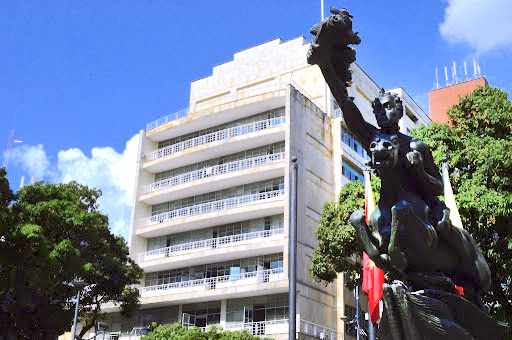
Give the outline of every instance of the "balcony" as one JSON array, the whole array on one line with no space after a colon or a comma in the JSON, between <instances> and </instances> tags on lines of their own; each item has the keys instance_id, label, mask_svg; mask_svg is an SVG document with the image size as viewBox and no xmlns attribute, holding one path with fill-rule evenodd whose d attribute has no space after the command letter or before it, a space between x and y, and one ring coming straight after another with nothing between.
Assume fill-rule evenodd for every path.
<instances>
[{"instance_id":1,"label":"balcony","mask_svg":"<svg viewBox=\"0 0 512 340\"><path fill-rule=\"evenodd\" d=\"M233 235L209 239L172 246L153 250L138 254L137 259L140 266L146 270L157 271L210 263L213 261L226 261L232 259L235 253L242 253L246 256L255 256L282 252L285 245L284 239L280 236L285 232L283 228L279 229L265 230L249 233Z\"/></svg>"},{"instance_id":2,"label":"balcony","mask_svg":"<svg viewBox=\"0 0 512 340\"><path fill-rule=\"evenodd\" d=\"M210 127L244 117L256 114L260 112L285 106L285 90L288 83L278 83L265 86L260 86L253 88L235 91L237 93L224 93L219 97L218 95L208 98L204 98L196 102L194 106L190 108L190 112L186 109L148 124L146 136L150 139L155 142L161 141L202 129L206 127Z\"/></svg>"},{"instance_id":3,"label":"balcony","mask_svg":"<svg viewBox=\"0 0 512 340\"><path fill-rule=\"evenodd\" d=\"M337 332L334 330L305 320L299 319L299 326L297 329L300 334L308 335L315 338L327 340L337 340L338 336Z\"/></svg>"},{"instance_id":4,"label":"balcony","mask_svg":"<svg viewBox=\"0 0 512 340\"><path fill-rule=\"evenodd\" d=\"M279 320L274 320L254 322L234 323L228 323L224 328L229 331L246 330L249 334L254 335L267 335L284 334L288 334L289 330L289 319L277 319Z\"/></svg>"},{"instance_id":5,"label":"balcony","mask_svg":"<svg viewBox=\"0 0 512 340\"><path fill-rule=\"evenodd\" d=\"M236 197L195 205L174 210L145 218L139 221L139 227L136 232L138 236L149 237L163 236L169 233L169 227L173 227L172 231L176 233L188 230L197 229L221 224L225 224L235 222L241 219L250 219L279 214L284 212L284 206L283 202L274 202L282 199L285 193L285 189L280 189L271 191Z\"/></svg>"},{"instance_id":6,"label":"balcony","mask_svg":"<svg viewBox=\"0 0 512 340\"><path fill-rule=\"evenodd\" d=\"M175 113L171 114L147 124L146 130L150 130L167 123L178 119L186 116L190 113L188 108L182 110Z\"/></svg>"},{"instance_id":7,"label":"balcony","mask_svg":"<svg viewBox=\"0 0 512 340\"><path fill-rule=\"evenodd\" d=\"M140 288L141 297L144 298L167 295L171 295L206 291L215 289L230 288L247 285L262 283L267 283L281 281L285 278L283 271L283 268L277 268L258 271L228 275L194 280L172 283L150 286Z\"/></svg>"},{"instance_id":8,"label":"balcony","mask_svg":"<svg viewBox=\"0 0 512 340\"><path fill-rule=\"evenodd\" d=\"M244 170L273 164L284 161L286 153L271 154L218 165L186 173L156 182L141 188L140 197L141 202L152 205L168 201L172 198L174 200L197 195L203 193L207 190L214 191L243 184L250 180L253 181L261 181L277 177L283 174L284 167L284 163L280 166L268 167L254 171L242 171ZM194 181L199 181L191 185L185 184Z\"/></svg>"},{"instance_id":9,"label":"balcony","mask_svg":"<svg viewBox=\"0 0 512 340\"><path fill-rule=\"evenodd\" d=\"M147 154L145 154L145 161L142 167L151 172L158 172L178 167L196 162L201 159L210 158L213 156L222 156L247 149L270 144L284 140L284 125L287 118L283 117L274 118L233 127L194 138L174 144Z\"/></svg>"}]
</instances>

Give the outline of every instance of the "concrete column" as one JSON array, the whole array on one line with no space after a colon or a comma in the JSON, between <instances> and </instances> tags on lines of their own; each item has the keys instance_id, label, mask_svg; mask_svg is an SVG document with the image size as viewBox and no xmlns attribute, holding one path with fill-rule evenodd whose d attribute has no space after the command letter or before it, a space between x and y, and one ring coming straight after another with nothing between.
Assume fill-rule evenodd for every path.
<instances>
[{"instance_id":1,"label":"concrete column","mask_svg":"<svg viewBox=\"0 0 512 340\"><path fill-rule=\"evenodd\" d=\"M338 273L336 281L335 280L336 286L336 325L337 323L336 329L338 333L345 334L345 324L341 317L344 316L345 303L344 302L344 286L345 286L343 273Z\"/></svg>"},{"instance_id":2,"label":"concrete column","mask_svg":"<svg viewBox=\"0 0 512 340\"><path fill-rule=\"evenodd\" d=\"M178 322L181 323L182 321L183 307L182 309L183 305L181 304L179 304L178 309Z\"/></svg>"},{"instance_id":3,"label":"concrete column","mask_svg":"<svg viewBox=\"0 0 512 340\"><path fill-rule=\"evenodd\" d=\"M227 300L225 299L224 299L222 300L221 301L221 309L220 322L220 326L225 328L226 324L227 304Z\"/></svg>"},{"instance_id":4,"label":"concrete column","mask_svg":"<svg viewBox=\"0 0 512 340\"><path fill-rule=\"evenodd\" d=\"M340 191L343 184L342 179L342 165L343 145L341 139L341 120L338 118L332 120L331 127L331 135L333 148L332 155L333 168L334 188L334 194L333 201L337 200Z\"/></svg>"}]
</instances>

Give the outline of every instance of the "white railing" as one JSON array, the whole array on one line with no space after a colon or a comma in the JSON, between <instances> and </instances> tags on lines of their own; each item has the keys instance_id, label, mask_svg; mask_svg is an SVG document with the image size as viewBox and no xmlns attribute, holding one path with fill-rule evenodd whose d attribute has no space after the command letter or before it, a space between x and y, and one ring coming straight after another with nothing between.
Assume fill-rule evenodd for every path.
<instances>
[{"instance_id":1,"label":"white railing","mask_svg":"<svg viewBox=\"0 0 512 340\"><path fill-rule=\"evenodd\" d=\"M230 198L196 205L191 206L174 210L142 219L139 223L139 227L144 227L184 217L224 210L238 207L258 201L267 200L284 195L284 189L237 197Z\"/></svg>"},{"instance_id":2,"label":"white railing","mask_svg":"<svg viewBox=\"0 0 512 340\"><path fill-rule=\"evenodd\" d=\"M147 126L146 130L149 130L155 128L159 126L186 116L189 114L189 108L187 108L182 110L166 116L162 118L156 120L147 124Z\"/></svg>"},{"instance_id":3,"label":"white railing","mask_svg":"<svg viewBox=\"0 0 512 340\"><path fill-rule=\"evenodd\" d=\"M289 319L277 319L279 320L274 320L254 322L236 323L226 324L225 329L231 331L242 330L246 330L249 334L254 335L259 335L282 334L287 334L289 330Z\"/></svg>"},{"instance_id":4,"label":"white railing","mask_svg":"<svg viewBox=\"0 0 512 340\"><path fill-rule=\"evenodd\" d=\"M141 334L133 334L130 332L109 332L105 333L105 337L103 337L103 333L101 332L97 335L96 339L101 340L101 339L110 340L140 340L142 336Z\"/></svg>"},{"instance_id":5,"label":"white railing","mask_svg":"<svg viewBox=\"0 0 512 340\"><path fill-rule=\"evenodd\" d=\"M337 332L334 330L305 320L299 319L299 332L303 334L309 335L316 338L326 340L337 340Z\"/></svg>"},{"instance_id":6,"label":"white railing","mask_svg":"<svg viewBox=\"0 0 512 340\"><path fill-rule=\"evenodd\" d=\"M149 297L165 295L204 291L214 289L226 288L258 283L279 281L284 279L284 275L283 268L277 268L258 271L228 275L180 282L147 286L140 289L141 297Z\"/></svg>"},{"instance_id":7,"label":"white railing","mask_svg":"<svg viewBox=\"0 0 512 340\"><path fill-rule=\"evenodd\" d=\"M182 174L156 182L141 188L141 195L143 195L170 187L193 181L208 177L250 168L272 163L284 160L285 156L284 152L280 153L272 154L226 163Z\"/></svg>"},{"instance_id":8,"label":"white railing","mask_svg":"<svg viewBox=\"0 0 512 340\"><path fill-rule=\"evenodd\" d=\"M210 249L247 241L255 239L266 238L276 235L284 234L284 228L279 229L265 230L255 232L232 235L198 241L181 244L144 252L138 255L138 263L159 259L187 252L191 252L199 250Z\"/></svg>"},{"instance_id":9,"label":"white railing","mask_svg":"<svg viewBox=\"0 0 512 340\"><path fill-rule=\"evenodd\" d=\"M255 122L234 127L207 134L187 140L162 148L150 153L145 154L145 160L148 161L154 160L186 149L212 142L244 134L279 126L284 124L286 120L285 116L284 116L266 120Z\"/></svg>"}]
</instances>

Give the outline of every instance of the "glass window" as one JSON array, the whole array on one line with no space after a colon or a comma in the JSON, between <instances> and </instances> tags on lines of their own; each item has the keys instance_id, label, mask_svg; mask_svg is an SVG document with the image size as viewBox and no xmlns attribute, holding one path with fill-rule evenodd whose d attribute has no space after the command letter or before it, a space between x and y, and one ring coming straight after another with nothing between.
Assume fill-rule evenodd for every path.
<instances>
[{"instance_id":1,"label":"glass window","mask_svg":"<svg viewBox=\"0 0 512 340\"><path fill-rule=\"evenodd\" d=\"M341 127L341 136L342 141L352 149L358 154L365 159L369 159L369 158L366 152L360 142L346 129L342 126Z\"/></svg>"},{"instance_id":2,"label":"glass window","mask_svg":"<svg viewBox=\"0 0 512 340\"><path fill-rule=\"evenodd\" d=\"M360 171L356 170L346 162L344 160L342 163L342 174L351 181L355 181L359 180L362 184L363 182L363 175Z\"/></svg>"}]
</instances>

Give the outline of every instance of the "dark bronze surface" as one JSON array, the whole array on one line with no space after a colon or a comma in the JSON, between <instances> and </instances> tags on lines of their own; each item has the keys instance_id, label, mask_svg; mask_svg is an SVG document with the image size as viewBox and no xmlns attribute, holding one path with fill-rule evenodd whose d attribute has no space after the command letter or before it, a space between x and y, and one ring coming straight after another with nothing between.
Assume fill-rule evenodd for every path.
<instances>
[{"instance_id":1,"label":"dark bronze surface","mask_svg":"<svg viewBox=\"0 0 512 340\"><path fill-rule=\"evenodd\" d=\"M369 164L382 181L380 199L367 224L363 212L357 211L352 214L351 220L364 250L377 265L386 271L396 268L402 276L402 280L383 287L385 311L379 332L379 339L500 339L508 328L490 318L480 296L491 287L491 277L489 267L475 241L467 231L453 226L449 218L450 211L438 197L443 194L443 182L430 150L422 141L400 133L398 123L403 114L402 100L396 95L382 90L372 105L379 129L367 122L346 91L352 80L350 64L356 60L355 50L349 46L362 42L357 33L352 30L352 17L346 9L338 10L331 6L331 16L309 30L314 35L308 54L308 63L318 65L335 99L342 110L345 123L349 129L359 140L371 158ZM465 298L460 297L454 287L454 283L464 288Z\"/></svg>"}]
</instances>

